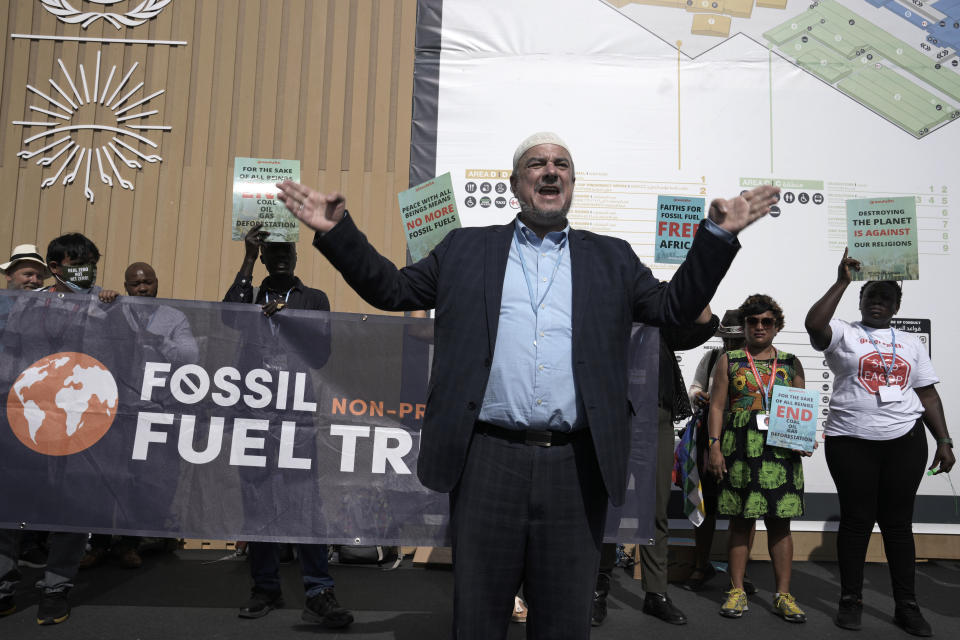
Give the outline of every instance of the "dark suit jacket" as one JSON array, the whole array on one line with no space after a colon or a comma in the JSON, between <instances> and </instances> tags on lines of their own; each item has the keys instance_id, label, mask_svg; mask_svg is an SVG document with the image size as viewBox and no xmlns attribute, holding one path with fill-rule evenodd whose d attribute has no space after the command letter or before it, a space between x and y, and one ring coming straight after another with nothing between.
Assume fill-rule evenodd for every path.
<instances>
[{"instance_id":1,"label":"dark suit jacket","mask_svg":"<svg viewBox=\"0 0 960 640\"><path fill-rule=\"evenodd\" d=\"M488 379L496 340L503 282L514 225L455 229L425 258L400 270L375 251L348 215L329 232L315 236L314 244L342 274L349 285L370 304L386 311L435 309L435 353L424 418L417 474L425 487L449 493L459 480ZM697 234L688 256L669 284L658 281L625 241L584 231L570 230L569 244L572 273L572 346L575 383L583 403L604 482L612 502L619 505L624 500L627 459L630 445L629 416L633 410L627 398L627 356L631 325L635 321L659 325L683 325L691 323L710 300L739 247L704 231Z\"/></svg>"}]
</instances>

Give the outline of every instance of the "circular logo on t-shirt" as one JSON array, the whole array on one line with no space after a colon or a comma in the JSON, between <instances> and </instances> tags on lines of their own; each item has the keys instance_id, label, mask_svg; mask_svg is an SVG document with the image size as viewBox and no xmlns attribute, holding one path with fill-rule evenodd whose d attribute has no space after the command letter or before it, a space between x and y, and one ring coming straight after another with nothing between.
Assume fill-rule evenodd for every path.
<instances>
[{"instance_id":1,"label":"circular logo on t-shirt","mask_svg":"<svg viewBox=\"0 0 960 640\"><path fill-rule=\"evenodd\" d=\"M13 432L24 445L38 453L54 456L70 455L87 449L105 435L115 419L118 406L118 388L112 375L102 363L86 354L74 352L62 352L49 355L35 362L18 376L7 397L7 418Z\"/></svg>"}]
</instances>

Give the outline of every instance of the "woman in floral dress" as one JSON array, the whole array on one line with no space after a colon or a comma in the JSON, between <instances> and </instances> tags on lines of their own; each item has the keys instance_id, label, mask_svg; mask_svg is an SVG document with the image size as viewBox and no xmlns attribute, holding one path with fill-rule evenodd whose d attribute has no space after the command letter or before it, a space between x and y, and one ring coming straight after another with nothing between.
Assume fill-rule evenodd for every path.
<instances>
[{"instance_id":1,"label":"woman in floral dress","mask_svg":"<svg viewBox=\"0 0 960 640\"><path fill-rule=\"evenodd\" d=\"M726 617L739 618L748 607L743 582L748 553L749 534L757 519L764 519L776 582L775 608L782 617L791 622L805 622L805 615L789 591L793 550L789 519L803 515L803 472L800 452L766 445L766 424L774 385L804 387L804 373L800 362L794 355L775 349L773 339L784 326L782 308L769 296L756 294L747 298L738 310L745 332L745 349L727 352L720 356L714 369L708 425L709 430L707 472L719 481L718 513L729 516L729 564L731 587L720 613Z\"/></svg>"}]
</instances>

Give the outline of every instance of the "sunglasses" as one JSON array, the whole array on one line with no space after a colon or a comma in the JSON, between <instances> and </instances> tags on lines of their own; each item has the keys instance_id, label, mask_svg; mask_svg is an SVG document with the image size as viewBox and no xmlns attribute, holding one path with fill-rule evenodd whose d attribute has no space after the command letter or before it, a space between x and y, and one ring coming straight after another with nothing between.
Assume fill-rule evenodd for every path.
<instances>
[{"instance_id":1,"label":"sunglasses","mask_svg":"<svg viewBox=\"0 0 960 640\"><path fill-rule=\"evenodd\" d=\"M771 317L764 317L750 316L745 318L746 324L749 326L755 326L759 324L765 328L769 328L773 327L775 323L775 319Z\"/></svg>"}]
</instances>

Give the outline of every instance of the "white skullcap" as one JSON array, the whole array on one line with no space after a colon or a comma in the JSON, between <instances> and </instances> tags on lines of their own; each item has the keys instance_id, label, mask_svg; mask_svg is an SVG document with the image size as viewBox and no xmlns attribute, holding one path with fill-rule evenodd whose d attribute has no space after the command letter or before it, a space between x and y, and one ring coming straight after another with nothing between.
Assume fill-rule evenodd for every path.
<instances>
[{"instance_id":1,"label":"white skullcap","mask_svg":"<svg viewBox=\"0 0 960 640\"><path fill-rule=\"evenodd\" d=\"M513 170L516 171L520 160L524 153L533 147L544 144L552 144L565 148L569 154L570 152L569 146L555 133L551 132L539 132L531 135L521 142L514 153L513 160Z\"/></svg>"}]
</instances>

